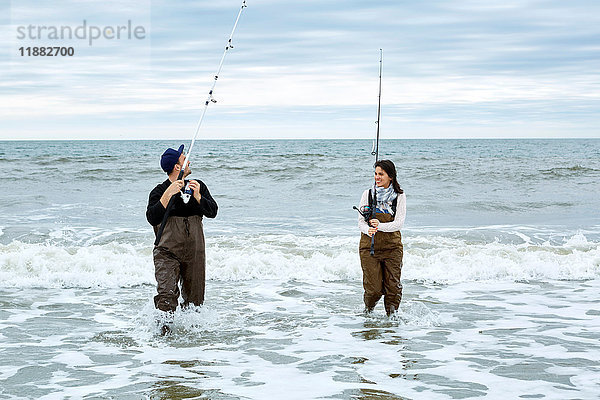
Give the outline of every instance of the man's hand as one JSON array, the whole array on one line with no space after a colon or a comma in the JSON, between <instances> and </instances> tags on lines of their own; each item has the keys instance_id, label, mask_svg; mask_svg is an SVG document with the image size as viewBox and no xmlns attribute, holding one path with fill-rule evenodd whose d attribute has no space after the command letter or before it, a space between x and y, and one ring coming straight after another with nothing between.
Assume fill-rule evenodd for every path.
<instances>
[{"instance_id":1,"label":"man's hand","mask_svg":"<svg viewBox=\"0 0 600 400\"><path fill-rule=\"evenodd\" d=\"M189 185L193 192L193 195L196 201L197 201L199 204L202 197L200 193L200 184L195 180L190 180Z\"/></svg>"},{"instance_id":2,"label":"man's hand","mask_svg":"<svg viewBox=\"0 0 600 400\"><path fill-rule=\"evenodd\" d=\"M368 236L371 237L377 232L377 228L371 227L369 227L368 232Z\"/></svg>"},{"instance_id":3,"label":"man's hand","mask_svg":"<svg viewBox=\"0 0 600 400\"><path fill-rule=\"evenodd\" d=\"M165 209L166 209L170 200L172 196L180 192L184 185L184 181L182 180L176 180L171 183L171 184L165 191L161 197L160 201Z\"/></svg>"}]
</instances>

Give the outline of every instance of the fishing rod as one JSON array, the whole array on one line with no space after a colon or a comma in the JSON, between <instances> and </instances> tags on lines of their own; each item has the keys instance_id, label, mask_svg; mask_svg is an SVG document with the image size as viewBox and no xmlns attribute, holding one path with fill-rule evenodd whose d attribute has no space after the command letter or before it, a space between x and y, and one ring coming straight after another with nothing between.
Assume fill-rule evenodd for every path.
<instances>
[{"instance_id":1,"label":"fishing rod","mask_svg":"<svg viewBox=\"0 0 600 400\"><path fill-rule=\"evenodd\" d=\"M379 72L379 85L378 104L377 119L376 123L377 127L376 132L376 139L373 144L373 148L371 154L375 156L375 164L378 160L379 140L380 126L381 104L381 100L382 78L382 49L380 49Z\"/></svg>"},{"instance_id":2,"label":"fishing rod","mask_svg":"<svg viewBox=\"0 0 600 400\"><path fill-rule=\"evenodd\" d=\"M247 7L246 0L243 0L230 35L225 48L215 75L212 85L210 89L201 115L196 127L190 146L179 174L177 180L183 179L185 170L189 164L190 159L195 142L208 107L212 103L216 103L217 101L213 96L214 89L216 85L220 73L223 66L226 55L230 49L233 49L232 39L236 29L243 10ZM169 213L173 206L175 196L171 196L162 221L156 236L155 245L158 245L166 224L169 214ZM180 193L185 204L188 202L193 191L187 187Z\"/></svg>"},{"instance_id":3,"label":"fishing rod","mask_svg":"<svg viewBox=\"0 0 600 400\"><path fill-rule=\"evenodd\" d=\"M382 77L382 49L380 49L379 72L379 85L378 104L377 119L376 123L377 127L376 132L376 139L375 152L372 151L372 153L375 157L374 169L375 171L375 165L378 161L379 143L380 124L381 108L381 99ZM375 217L377 205L377 197L376 182L374 179L373 194L373 205L371 208L371 219L374 219ZM371 237L371 241L370 254L374 255L375 236L376 232L375 231Z\"/></svg>"},{"instance_id":4,"label":"fishing rod","mask_svg":"<svg viewBox=\"0 0 600 400\"><path fill-rule=\"evenodd\" d=\"M376 132L376 138L373 143L371 155L375 156L374 170L378 159L380 126L381 106L382 73L382 49L380 49L379 72L379 87L378 102L377 119L376 123L377 127ZM376 181L374 181L372 193L372 204L369 197L369 205L361 207L361 209L354 207L363 217L370 227L370 220L375 218L377 204L376 195ZM372 234L371 239L370 255L374 255L375 233Z\"/></svg>"}]
</instances>

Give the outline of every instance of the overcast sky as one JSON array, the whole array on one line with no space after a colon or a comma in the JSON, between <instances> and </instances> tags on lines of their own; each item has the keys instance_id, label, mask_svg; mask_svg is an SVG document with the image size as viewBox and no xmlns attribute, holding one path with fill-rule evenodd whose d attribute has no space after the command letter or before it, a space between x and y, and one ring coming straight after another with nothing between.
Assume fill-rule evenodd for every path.
<instances>
[{"instance_id":1,"label":"overcast sky","mask_svg":"<svg viewBox=\"0 0 600 400\"><path fill-rule=\"evenodd\" d=\"M600 137L600 0L458 0L436 1L248 0L233 41L234 49L229 52L215 90L216 104L210 105L198 138L373 138L377 109L379 47L384 51L381 136L391 138ZM144 1L88 0L0 0L0 139L184 139L191 138L241 2L237 0ZM19 27L81 26L84 20L89 27L142 26L144 39L97 39L90 47L88 39L19 38ZM21 57L19 48L45 45L74 47L74 57Z\"/></svg>"}]
</instances>

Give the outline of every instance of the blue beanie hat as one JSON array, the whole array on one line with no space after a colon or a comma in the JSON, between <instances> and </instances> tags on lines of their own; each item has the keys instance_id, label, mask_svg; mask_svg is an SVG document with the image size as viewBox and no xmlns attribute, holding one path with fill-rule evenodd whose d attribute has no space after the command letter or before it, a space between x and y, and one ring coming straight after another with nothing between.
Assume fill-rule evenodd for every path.
<instances>
[{"instance_id":1,"label":"blue beanie hat","mask_svg":"<svg viewBox=\"0 0 600 400\"><path fill-rule=\"evenodd\" d=\"M177 164L182 153L184 148L183 143L177 150L169 148L162 154L160 162L161 167L165 172L170 174L173 170L175 165Z\"/></svg>"}]
</instances>

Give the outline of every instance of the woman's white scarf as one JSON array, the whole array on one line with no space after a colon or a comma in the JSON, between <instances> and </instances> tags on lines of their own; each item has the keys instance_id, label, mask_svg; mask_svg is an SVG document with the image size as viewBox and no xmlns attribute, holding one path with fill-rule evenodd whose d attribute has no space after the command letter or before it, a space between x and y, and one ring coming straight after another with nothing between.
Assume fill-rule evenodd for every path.
<instances>
[{"instance_id":1,"label":"woman's white scarf","mask_svg":"<svg viewBox=\"0 0 600 400\"><path fill-rule=\"evenodd\" d=\"M390 214L394 214L391 206L394 200L397 196L397 194L394 190L393 185L389 184L391 185L387 188L381 187L376 186L376 197L377 203L376 207L383 212L389 213Z\"/></svg>"}]
</instances>

